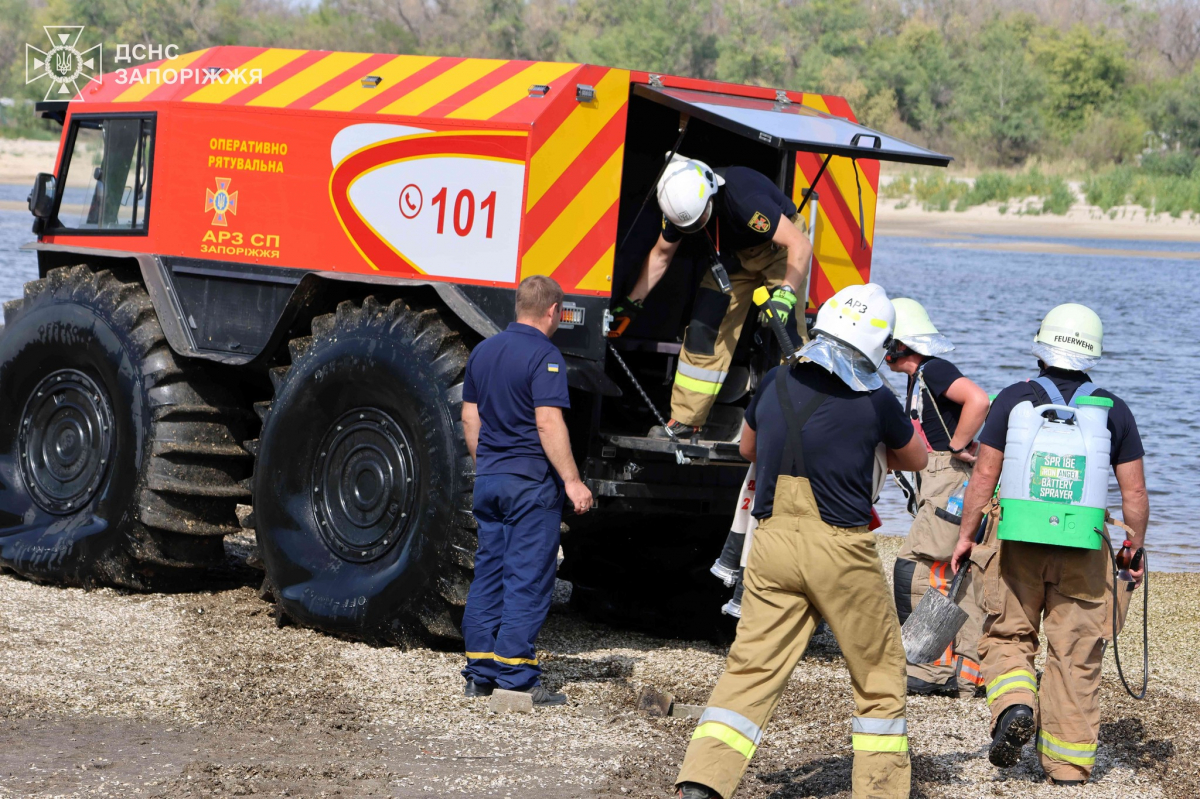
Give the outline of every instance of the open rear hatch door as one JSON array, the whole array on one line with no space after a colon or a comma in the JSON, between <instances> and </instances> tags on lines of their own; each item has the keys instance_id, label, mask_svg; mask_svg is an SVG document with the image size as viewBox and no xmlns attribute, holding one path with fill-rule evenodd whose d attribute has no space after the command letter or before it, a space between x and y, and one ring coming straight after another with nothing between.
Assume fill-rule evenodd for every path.
<instances>
[{"instance_id":1,"label":"open rear hatch door","mask_svg":"<svg viewBox=\"0 0 1200 799\"><path fill-rule=\"evenodd\" d=\"M915 145L836 116L790 101L781 92L777 101L678 88L636 85L633 92L639 96L781 150L804 151L829 156L838 156L946 167L953 158Z\"/></svg>"},{"instance_id":2,"label":"open rear hatch door","mask_svg":"<svg viewBox=\"0 0 1200 799\"><path fill-rule=\"evenodd\" d=\"M844 119L794 102L779 91L776 101L703 91L639 84L634 87L635 94L689 116L783 151L811 152L824 157L822 166L812 182L816 186L833 156L945 167L954 159ZM739 463L743 461L734 443L703 440L680 441L621 435L606 435L606 443L619 449L674 456L679 464Z\"/></svg>"}]
</instances>

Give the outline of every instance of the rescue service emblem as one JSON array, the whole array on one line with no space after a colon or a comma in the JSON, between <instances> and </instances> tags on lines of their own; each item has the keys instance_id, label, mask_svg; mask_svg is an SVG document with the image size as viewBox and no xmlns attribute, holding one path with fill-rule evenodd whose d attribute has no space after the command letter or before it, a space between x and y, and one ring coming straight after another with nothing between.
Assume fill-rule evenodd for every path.
<instances>
[{"instance_id":1,"label":"rescue service emblem","mask_svg":"<svg viewBox=\"0 0 1200 799\"><path fill-rule=\"evenodd\" d=\"M748 223L749 227L759 233L767 233L771 228L771 223L767 217L760 212L756 212Z\"/></svg>"},{"instance_id":2,"label":"rescue service emblem","mask_svg":"<svg viewBox=\"0 0 1200 799\"><path fill-rule=\"evenodd\" d=\"M217 191L206 189L205 212L212 211L214 214L210 225L224 227L228 225L227 214L237 214L238 191L229 192L228 188L232 178L216 178Z\"/></svg>"}]
</instances>

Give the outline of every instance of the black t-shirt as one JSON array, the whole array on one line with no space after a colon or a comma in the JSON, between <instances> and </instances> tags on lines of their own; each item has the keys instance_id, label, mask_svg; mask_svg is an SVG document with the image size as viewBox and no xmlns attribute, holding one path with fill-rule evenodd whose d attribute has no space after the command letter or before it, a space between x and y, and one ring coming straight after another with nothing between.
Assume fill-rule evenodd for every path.
<instances>
[{"instance_id":1,"label":"black t-shirt","mask_svg":"<svg viewBox=\"0 0 1200 799\"><path fill-rule=\"evenodd\" d=\"M953 363L937 357L927 357L920 372L929 392L923 392L921 424L931 448L935 451L943 452L950 450L950 439L955 434L963 406L944 396L949 387L963 375ZM914 393L918 387L915 375L909 377L906 409L911 415Z\"/></svg>"},{"instance_id":2,"label":"black t-shirt","mask_svg":"<svg viewBox=\"0 0 1200 799\"><path fill-rule=\"evenodd\" d=\"M817 392L829 395L803 427L804 465L823 522L844 528L865 525L870 522L875 450L880 442L892 450L906 446L915 431L896 397L885 387L869 392L856 392L816 364L803 363L790 370L787 389L798 410ZM752 515L759 519L772 515L775 488L788 432L774 383L785 367L776 367L765 376L745 414L746 423L756 432L756 499ZM794 467L790 476L800 476Z\"/></svg>"},{"instance_id":3,"label":"black t-shirt","mask_svg":"<svg viewBox=\"0 0 1200 799\"><path fill-rule=\"evenodd\" d=\"M1039 385L1029 381L1014 384L1002 390L993 402L983 429L979 438L982 443L1001 451L1005 448L1009 416L1014 407L1021 402L1030 400L1035 406L1049 403L1049 399ZM1111 437L1110 465L1130 462L1144 457L1144 451L1135 419L1126 403L1106 389L1096 389L1092 395L1113 400L1113 407L1109 410L1107 426ZM1048 368L1041 371L1040 376L1049 377L1059 389L1068 405L1078 387L1091 380L1085 372Z\"/></svg>"},{"instance_id":4,"label":"black t-shirt","mask_svg":"<svg viewBox=\"0 0 1200 799\"><path fill-rule=\"evenodd\" d=\"M714 214L707 226L707 232L719 249L722 261L731 272L741 268L735 256L735 252L772 241L781 218L793 216L797 211L796 205L766 176L752 168L732 166L722 172L725 182L718 191L714 204ZM684 234L664 217L662 235L669 244L680 241Z\"/></svg>"}]
</instances>

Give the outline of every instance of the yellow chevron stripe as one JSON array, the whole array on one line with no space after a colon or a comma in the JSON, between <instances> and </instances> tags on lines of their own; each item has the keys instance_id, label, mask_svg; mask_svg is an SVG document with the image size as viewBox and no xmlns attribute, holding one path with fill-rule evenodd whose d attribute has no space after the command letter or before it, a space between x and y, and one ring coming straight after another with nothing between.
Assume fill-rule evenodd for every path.
<instances>
[{"instance_id":1,"label":"yellow chevron stripe","mask_svg":"<svg viewBox=\"0 0 1200 799\"><path fill-rule=\"evenodd\" d=\"M823 97L819 94L805 93L802 99L802 105L813 108L822 112L829 113L829 109Z\"/></svg>"},{"instance_id":2,"label":"yellow chevron stripe","mask_svg":"<svg viewBox=\"0 0 1200 799\"><path fill-rule=\"evenodd\" d=\"M481 120L487 120L528 96L528 90L531 85L548 84L577 67L577 64L565 64L540 62L534 64L447 115L447 118Z\"/></svg>"},{"instance_id":3,"label":"yellow chevron stripe","mask_svg":"<svg viewBox=\"0 0 1200 799\"><path fill-rule=\"evenodd\" d=\"M834 292L851 285L858 285L863 282L861 276L853 262L850 255L828 216L824 204L819 204L816 235L817 248L816 253L820 263L819 267L825 274Z\"/></svg>"},{"instance_id":4,"label":"yellow chevron stripe","mask_svg":"<svg viewBox=\"0 0 1200 799\"><path fill-rule=\"evenodd\" d=\"M838 190L842 195L851 216L851 222L854 227L858 227L858 197L854 173L854 167L852 159L841 157L834 157L830 162L826 173L834 182ZM876 192L872 188L860 168L859 181L862 188L863 216L863 223L868 244L873 243L873 238L877 198Z\"/></svg>"},{"instance_id":5,"label":"yellow chevron stripe","mask_svg":"<svg viewBox=\"0 0 1200 799\"><path fill-rule=\"evenodd\" d=\"M531 246L522 259L521 279L533 275L548 275L557 269L574 248L599 220L617 198L619 193L623 148L622 144L567 205L536 242Z\"/></svg>"},{"instance_id":6,"label":"yellow chevron stripe","mask_svg":"<svg viewBox=\"0 0 1200 799\"><path fill-rule=\"evenodd\" d=\"M628 94L629 72L612 68L596 85L596 102L588 104L579 104L542 145L531 159L528 184L527 209L531 209L615 114L627 102Z\"/></svg>"},{"instance_id":7,"label":"yellow chevron stripe","mask_svg":"<svg viewBox=\"0 0 1200 799\"><path fill-rule=\"evenodd\" d=\"M273 48L265 51L244 64L229 68L238 70L248 79L251 70L261 70L264 79L277 70L309 51L304 50L282 49ZM231 81L226 83L209 83L183 99L189 102L221 103L253 84ZM222 79L228 80L230 73L223 73ZM214 68L223 65L213 64Z\"/></svg>"},{"instance_id":8,"label":"yellow chevron stripe","mask_svg":"<svg viewBox=\"0 0 1200 799\"><path fill-rule=\"evenodd\" d=\"M371 74L383 80L377 89L363 89L361 85L361 76L350 81L341 89L313 106L313 110L334 111L350 111L365 103L380 92L391 86L396 84L437 60L438 57L406 55L401 55L372 70Z\"/></svg>"},{"instance_id":9,"label":"yellow chevron stripe","mask_svg":"<svg viewBox=\"0 0 1200 799\"><path fill-rule=\"evenodd\" d=\"M615 253L615 241L576 286L575 289L610 293L612 288L611 278L613 269Z\"/></svg>"},{"instance_id":10,"label":"yellow chevron stripe","mask_svg":"<svg viewBox=\"0 0 1200 799\"><path fill-rule=\"evenodd\" d=\"M477 59L467 59L434 78L382 109L379 114L418 115L502 66L506 62L499 60Z\"/></svg>"},{"instance_id":11,"label":"yellow chevron stripe","mask_svg":"<svg viewBox=\"0 0 1200 799\"><path fill-rule=\"evenodd\" d=\"M159 66L158 80L151 82L142 82L132 85L114 99L114 102L130 102L142 100L150 93L161 86L170 84L166 84L161 81L161 70L166 69L180 70L191 65L202 56L209 52L208 48L202 50L185 54L173 60L165 61ZM199 85L198 80L194 84L189 80L190 85Z\"/></svg>"},{"instance_id":12,"label":"yellow chevron stripe","mask_svg":"<svg viewBox=\"0 0 1200 799\"><path fill-rule=\"evenodd\" d=\"M252 100L247 104L251 106L284 107L361 62L369 58L369 54L339 52L330 54Z\"/></svg>"}]
</instances>

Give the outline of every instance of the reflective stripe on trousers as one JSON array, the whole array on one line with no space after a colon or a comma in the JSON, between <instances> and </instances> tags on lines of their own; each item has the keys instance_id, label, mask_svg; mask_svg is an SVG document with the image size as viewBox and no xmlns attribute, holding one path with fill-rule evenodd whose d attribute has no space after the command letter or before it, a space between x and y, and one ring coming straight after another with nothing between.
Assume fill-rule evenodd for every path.
<instances>
[{"instance_id":1,"label":"reflective stripe on trousers","mask_svg":"<svg viewBox=\"0 0 1200 799\"><path fill-rule=\"evenodd\" d=\"M680 360L678 364L675 381L678 385L698 393L715 395L719 393L728 373L724 371L705 369L693 366Z\"/></svg>"},{"instance_id":2,"label":"reflective stripe on trousers","mask_svg":"<svg viewBox=\"0 0 1200 799\"><path fill-rule=\"evenodd\" d=\"M1015 689L1030 690L1036 697L1037 691L1037 684L1035 675L1027 670L1019 669L1002 674L990 683L987 687L987 701L990 705L1003 694Z\"/></svg>"},{"instance_id":3,"label":"reflective stripe on trousers","mask_svg":"<svg viewBox=\"0 0 1200 799\"><path fill-rule=\"evenodd\" d=\"M748 760L752 758L763 735L761 728L744 716L734 711L717 707L708 707L704 712L691 739L713 738L725 744L741 754Z\"/></svg>"},{"instance_id":4,"label":"reflective stripe on trousers","mask_svg":"<svg viewBox=\"0 0 1200 799\"><path fill-rule=\"evenodd\" d=\"M868 752L908 752L907 722L905 718L884 719L854 716L852 720L852 746L854 750Z\"/></svg>"},{"instance_id":5,"label":"reflective stripe on trousers","mask_svg":"<svg viewBox=\"0 0 1200 799\"><path fill-rule=\"evenodd\" d=\"M466 652L466 657L470 660L491 660L511 665L520 665L524 664L531 665L539 665L539 661L535 658L509 658L497 656L492 652Z\"/></svg>"},{"instance_id":6,"label":"reflective stripe on trousers","mask_svg":"<svg viewBox=\"0 0 1200 799\"><path fill-rule=\"evenodd\" d=\"M1040 730L1037 745L1038 752L1050 758L1082 766L1094 766L1098 744L1067 743L1049 734L1044 730Z\"/></svg>"},{"instance_id":7,"label":"reflective stripe on trousers","mask_svg":"<svg viewBox=\"0 0 1200 799\"><path fill-rule=\"evenodd\" d=\"M960 680L976 686L982 685L984 681L980 664L973 661L960 655L955 659L957 660L956 673Z\"/></svg>"}]
</instances>

